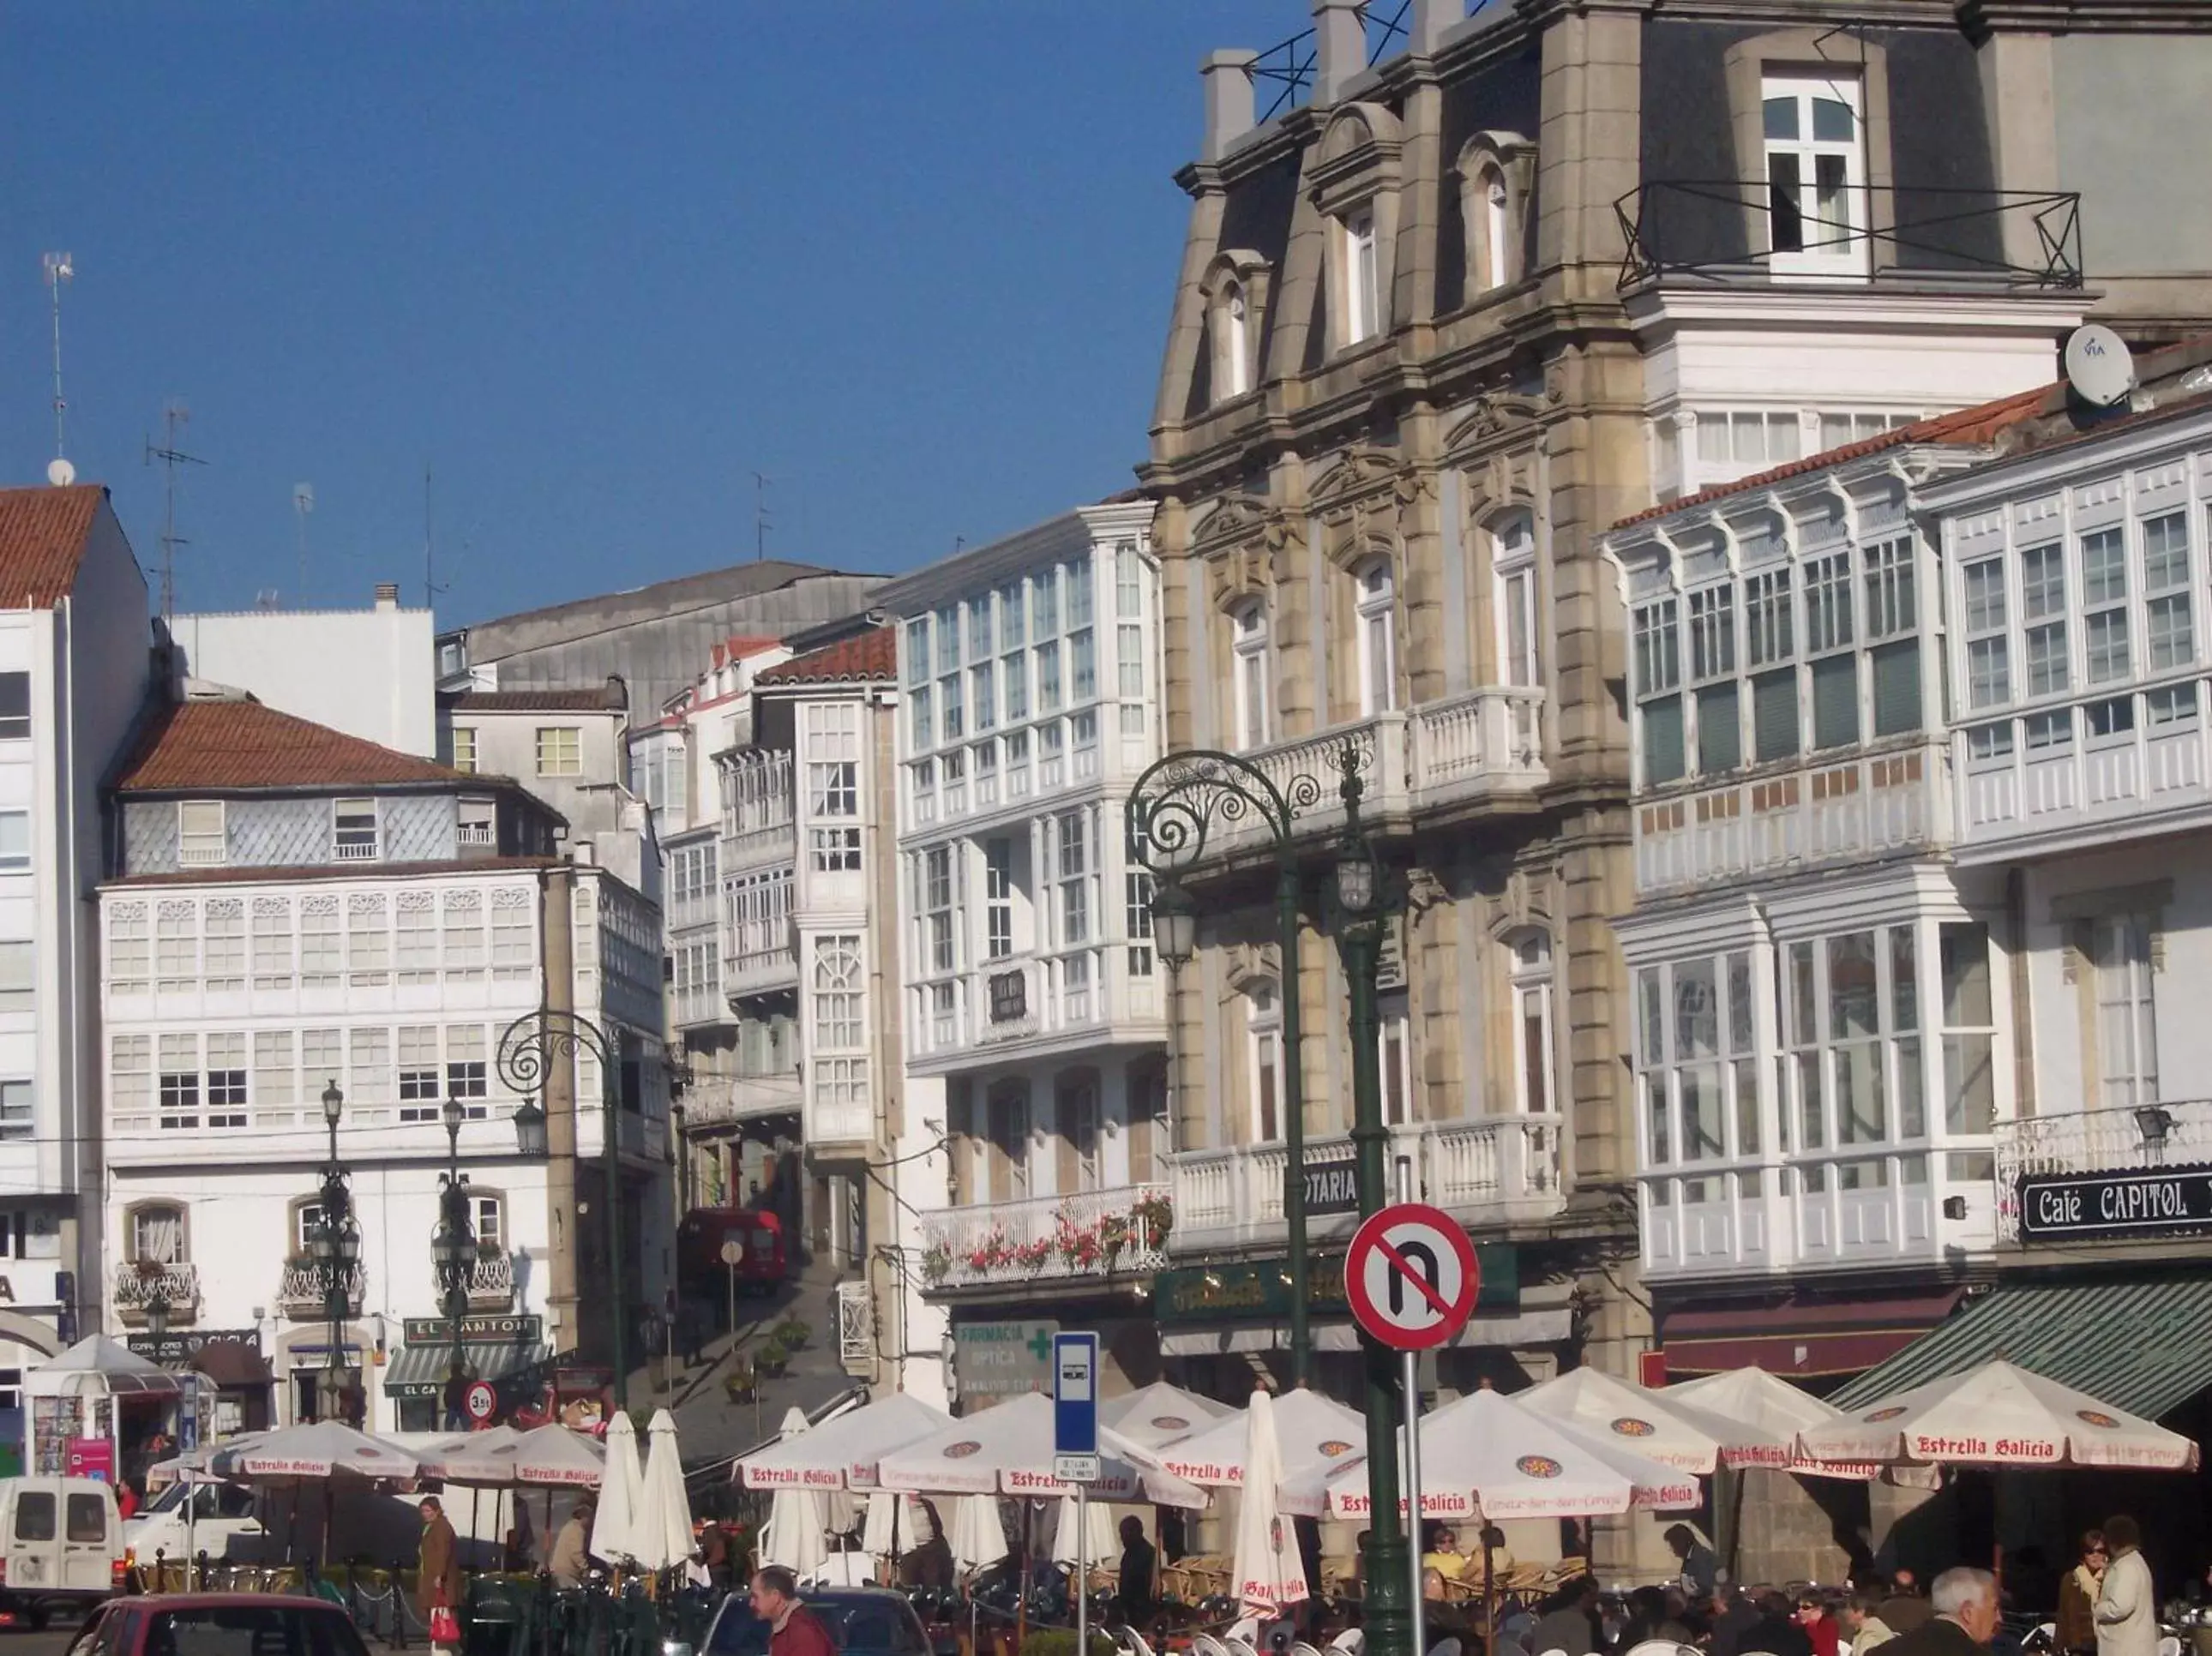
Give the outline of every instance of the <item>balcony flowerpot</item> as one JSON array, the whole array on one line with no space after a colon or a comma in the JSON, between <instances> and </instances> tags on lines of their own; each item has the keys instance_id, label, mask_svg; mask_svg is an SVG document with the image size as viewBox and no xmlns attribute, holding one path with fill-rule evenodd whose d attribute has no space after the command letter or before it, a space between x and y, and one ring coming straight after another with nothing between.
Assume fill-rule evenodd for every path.
<instances>
[{"instance_id":1,"label":"balcony flowerpot","mask_svg":"<svg viewBox=\"0 0 2212 1656\"><path fill-rule=\"evenodd\" d=\"M811 1332L810 1325L795 1318L787 1318L777 1325L775 1331L775 1337L787 1351L795 1351L805 1348L810 1340Z\"/></svg>"},{"instance_id":2,"label":"balcony flowerpot","mask_svg":"<svg viewBox=\"0 0 2212 1656\"><path fill-rule=\"evenodd\" d=\"M786 1348L772 1337L761 1349L755 1360L757 1370L761 1376L772 1378L782 1376L787 1369L788 1354Z\"/></svg>"},{"instance_id":3,"label":"balcony flowerpot","mask_svg":"<svg viewBox=\"0 0 2212 1656\"><path fill-rule=\"evenodd\" d=\"M952 1256L949 1246L941 1242L933 1245L925 1251L922 1260L922 1270L925 1280L931 1286L939 1285L950 1276L952 1266Z\"/></svg>"}]
</instances>

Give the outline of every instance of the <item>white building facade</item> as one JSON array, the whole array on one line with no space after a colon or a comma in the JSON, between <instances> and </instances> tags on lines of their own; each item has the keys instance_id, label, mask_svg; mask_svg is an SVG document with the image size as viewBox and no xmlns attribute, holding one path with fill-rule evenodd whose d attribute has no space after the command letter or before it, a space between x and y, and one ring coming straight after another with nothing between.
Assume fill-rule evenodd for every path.
<instances>
[{"instance_id":1,"label":"white building facade","mask_svg":"<svg viewBox=\"0 0 2212 1656\"><path fill-rule=\"evenodd\" d=\"M1128 857L1123 810L1131 786L1160 752L1158 572L1150 545L1151 503L1127 500L1081 508L892 582L877 597L899 628L899 949L908 1116L941 1124L950 1167L921 1213L908 1295L948 1313L956 1353L965 1324L1038 1313L1100 1326L1117 1362L1158 1363L1136 1290L1161 1264L1167 1195L1164 979L1150 932L1150 878Z\"/></svg>"},{"instance_id":2,"label":"white building facade","mask_svg":"<svg viewBox=\"0 0 2212 1656\"><path fill-rule=\"evenodd\" d=\"M329 1143L323 1101L329 1089L342 1097L337 1142L362 1236L338 1340L376 1429L435 1427L451 1330L441 1314L430 1252L448 1148L441 1116L448 1100L461 1107L459 1152L479 1250L463 1333L471 1371L499 1384L507 1408L536 1406L556 1366L605 1359L614 1301L606 1270L602 1149L609 1113L618 1122L624 1303L656 1303L669 1268L665 1066L662 1053L658 912L605 869L556 855L556 816L511 782L475 777L344 737L243 701L192 701L159 710L115 790L115 875L100 889L106 1142L105 1301L112 1321L143 1331L157 1301L167 1330L249 1350L266 1366L224 1394L217 1427L310 1417L332 1342L324 1294L309 1255ZM575 1013L606 1032L619 1070L605 1077L590 1059L556 1066L526 1095L501 1077L501 1034L544 1009ZM550 1155L526 1158L512 1117L527 1095L546 1113Z\"/></svg>"}]
</instances>

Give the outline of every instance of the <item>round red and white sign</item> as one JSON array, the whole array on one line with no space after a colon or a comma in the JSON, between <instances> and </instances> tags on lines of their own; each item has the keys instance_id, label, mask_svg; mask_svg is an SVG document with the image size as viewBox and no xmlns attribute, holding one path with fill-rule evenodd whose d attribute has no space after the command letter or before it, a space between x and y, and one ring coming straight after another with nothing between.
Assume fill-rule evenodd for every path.
<instances>
[{"instance_id":1,"label":"round red and white sign","mask_svg":"<svg viewBox=\"0 0 2212 1656\"><path fill-rule=\"evenodd\" d=\"M1375 1338L1395 1350L1431 1350L1448 1342L1466 1323L1480 1292L1480 1271L1474 1248L1464 1229L1443 1210L1425 1204L1401 1203L1381 1209L1361 1223L1348 1246L1345 1266L1346 1296L1356 1319Z\"/></svg>"},{"instance_id":2,"label":"round red and white sign","mask_svg":"<svg viewBox=\"0 0 2212 1656\"><path fill-rule=\"evenodd\" d=\"M470 1383L464 1394L464 1408L471 1420L480 1422L490 1419L496 1409L496 1393L493 1386L483 1380Z\"/></svg>"}]
</instances>

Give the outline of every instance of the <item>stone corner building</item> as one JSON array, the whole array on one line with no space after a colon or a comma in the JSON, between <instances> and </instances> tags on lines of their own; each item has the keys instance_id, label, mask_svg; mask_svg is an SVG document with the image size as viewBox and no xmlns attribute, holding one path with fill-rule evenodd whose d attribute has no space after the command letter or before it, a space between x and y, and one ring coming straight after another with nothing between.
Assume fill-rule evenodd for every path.
<instances>
[{"instance_id":1,"label":"stone corner building","mask_svg":"<svg viewBox=\"0 0 2212 1656\"><path fill-rule=\"evenodd\" d=\"M1338 808L1332 757L1348 738L1359 752L1370 818L1412 883L1413 907L1385 968L1381 1071L1394 1151L1486 1248L1484 1300L1462 1344L1438 1355L1431 1384L1447 1392L1589 1363L1631 1375L1653 1344L1648 1294L1639 1284L1626 976L1611 921L1632 909L1626 619L1596 538L1630 513L1837 446L2048 381L2064 332L2094 313L2141 341L2202 322L2204 260L2158 229L2156 127L2193 118L2174 77L2207 55L2202 6L2149 0L2054 25L2048 8L1990 3L1589 1L1315 3L1310 31L1266 52L1218 52L1206 59L1201 153L1177 177L1193 203L1142 483L1158 507L1166 748L1237 750L1285 786L1303 774L1323 785L1298 823L1310 914L1297 962L1278 956L1268 857L1248 823L1200 866L1200 947L1172 993L1172 1257L1157 1299L1164 1356L1224 1397L1248 1362L1279 1368L1284 986L1295 983L1309 1166L1350 1159L1346 992L1322 904ZM1350 1216L1311 1219L1317 1383L1349 1396L1356 1345L1327 1286ZM1600 1568L1633 1568L1626 1532L1595 1540ZM2145 100L2121 112L2094 88L2118 72Z\"/></svg>"}]
</instances>

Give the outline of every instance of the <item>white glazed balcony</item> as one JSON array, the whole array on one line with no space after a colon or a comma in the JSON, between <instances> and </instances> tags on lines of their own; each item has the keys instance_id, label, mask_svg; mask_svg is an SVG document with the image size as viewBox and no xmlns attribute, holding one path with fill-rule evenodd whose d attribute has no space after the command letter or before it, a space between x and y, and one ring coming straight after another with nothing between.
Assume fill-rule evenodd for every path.
<instances>
[{"instance_id":1,"label":"white glazed balcony","mask_svg":"<svg viewBox=\"0 0 2212 1656\"><path fill-rule=\"evenodd\" d=\"M686 1099L684 1120L687 1131L715 1127L781 1114L797 1114L800 1110L801 1089L796 1068L774 1073L706 1077L698 1083Z\"/></svg>"},{"instance_id":2,"label":"white glazed balcony","mask_svg":"<svg viewBox=\"0 0 2212 1656\"><path fill-rule=\"evenodd\" d=\"M1540 1221L1556 1216L1565 1205L1560 1178L1563 1123L1559 1116L1530 1114L1407 1125L1390 1128L1389 1158L1412 1157L1418 1198L1440 1207L1469 1227ZM1169 1245L1174 1253L1283 1245L1287 1236L1284 1204L1286 1152L1279 1143L1176 1153L1170 1157L1170 1193L1174 1221ZM1349 1134L1305 1140L1304 1162L1309 1169L1355 1159ZM1347 1235L1358 1222L1357 1213L1307 1216L1307 1234L1311 1242Z\"/></svg>"},{"instance_id":3,"label":"white glazed balcony","mask_svg":"<svg viewBox=\"0 0 2212 1656\"><path fill-rule=\"evenodd\" d=\"M1861 755L1638 804L1633 822L1638 894L1778 873L1939 843L1948 819L1949 755L1932 745L1873 755Z\"/></svg>"},{"instance_id":4,"label":"white glazed balcony","mask_svg":"<svg viewBox=\"0 0 2212 1656\"><path fill-rule=\"evenodd\" d=\"M1118 1275L1144 1275L1164 1266L1170 1198L1166 1186L1147 1184L961 1207L927 1214L922 1219L924 1283L927 1290L1073 1279L1102 1280Z\"/></svg>"},{"instance_id":5,"label":"white glazed balcony","mask_svg":"<svg viewBox=\"0 0 2212 1656\"><path fill-rule=\"evenodd\" d=\"M2166 1122L2164 1140L2154 1146L2148 1142L2134 1107L2039 1115L1997 1124L1994 1131L1999 1239L2016 1241L2019 1232L2017 1181L2023 1176L2123 1172L2212 1163L2212 1101L2200 1100L2158 1103Z\"/></svg>"},{"instance_id":6,"label":"white glazed balcony","mask_svg":"<svg viewBox=\"0 0 2212 1656\"><path fill-rule=\"evenodd\" d=\"M912 991L909 1067L917 1074L945 1074L985 1062L1000 1065L1025 1053L1066 1050L1069 1046L1158 1042L1164 1039L1162 974L1131 972L1126 943L1100 943L1046 954L1024 954L990 961L969 970L923 981Z\"/></svg>"},{"instance_id":7,"label":"white glazed balcony","mask_svg":"<svg viewBox=\"0 0 2212 1656\"><path fill-rule=\"evenodd\" d=\"M1334 833L1342 823L1340 755L1348 742L1358 755L1364 818L1404 820L1418 813L1476 804L1488 798L1526 800L1548 779L1541 748L1541 689L1486 687L1340 725L1302 737L1275 743L1244 755L1282 794L1301 836ZM1207 831L1207 855L1249 852L1272 843L1272 831L1260 814L1249 810L1235 820L1215 819Z\"/></svg>"}]
</instances>

